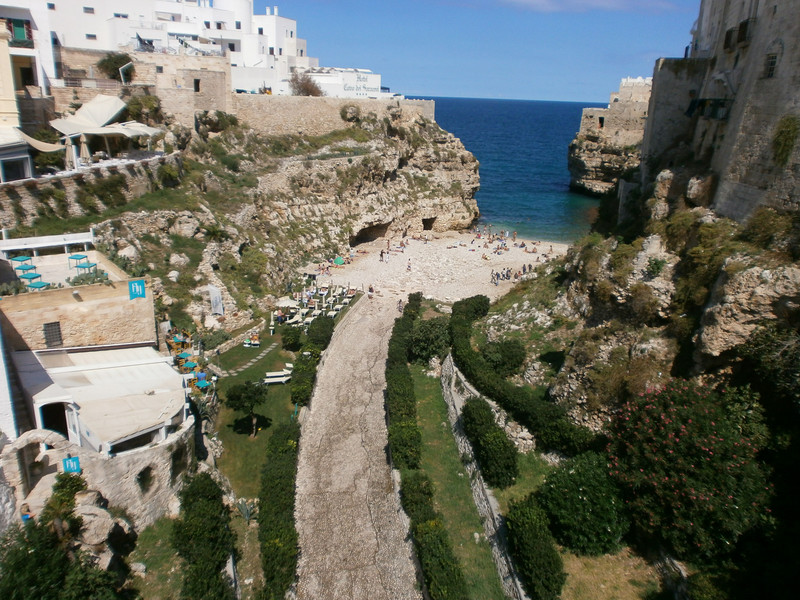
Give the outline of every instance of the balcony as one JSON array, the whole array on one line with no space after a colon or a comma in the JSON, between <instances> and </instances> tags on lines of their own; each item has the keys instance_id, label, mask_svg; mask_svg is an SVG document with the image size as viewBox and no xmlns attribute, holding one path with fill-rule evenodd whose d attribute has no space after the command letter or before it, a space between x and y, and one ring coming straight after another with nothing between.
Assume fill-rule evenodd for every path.
<instances>
[{"instance_id":1,"label":"balcony","mask_svg":"<svg viewBox=\"0 0 800 600\"><path fill-rule=\"evenodd\" d=\"M727 120L733 103L733 99L715 98L707 98L698 100L698 106L702 117L714 120Z\"/></svg>"},{"instance_id":2,"label":"balcony","mask_svg":"<svg viewBox=\"0 0 800 600\"><path fill-rule=\"evenodd\" d=\"M32 39L18 38L13 38L9 40L9 47L15 48L19 48L34 49L34 42Z\"/></svg>"}]
</instances>

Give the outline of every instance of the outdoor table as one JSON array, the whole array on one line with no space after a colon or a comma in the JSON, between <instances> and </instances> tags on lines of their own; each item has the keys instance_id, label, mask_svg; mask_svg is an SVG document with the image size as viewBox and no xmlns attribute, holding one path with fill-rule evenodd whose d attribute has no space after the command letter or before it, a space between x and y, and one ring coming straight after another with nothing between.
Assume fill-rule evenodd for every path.
<instances>
[{"instance_id":1,"label":"outdoor table","mask_svg":"<svg viewBox=\"0 0 800 600\"><path fill-rule=\"evenodd\" d=\"M98 263L87 262L85 263L81 263L76 265L77 270L86 270L87 272L93 269L96 270L97 264Z\"/></svg>"},{"instance_id":2,"label":"outdoor table","mask_svg":"<svg viewBox=\"0 0 800 600\"><path fill-rule=\"evenodd\" d=\"M189 353L184 351L177 355L178 358L185 359L190 358L192 355Z\"/></svg>"},{"instance_id":3,"label":"outdoor table","mask_svg":"<svg viewBox=\"0 0 800 600\"><path fill-rule=\"evenodd\" d=\"M202 389L203 388L209 387L211 385L207 380L203 379L200 380L199 379L195 385L195 386Z\"/></svg>"},{"instance_id":4,"label":"outdoor table","mask_svg":"<svg viewBox=\"0 0 800 600\"><path fill-rule=\"evenodd\" d=\"M88 262L88 257L84 254L76 254L68 256L68 267L72 267L71 261L74 260L76 261L76 265L83 262Z\"/></svg>"},{"instance_id":5,"label":"outdoor table","mask_svg":"<svg viewBox=\"0 0 800 600\"><path fill-rule=\"evenodd\" d=\"M31 270L35 270L36 266L29 264L23 264L14 268L17 271L27 272Z\"/></svg>"},{"instance_id":6,"label":"outdoor table","mask_svg":"<svg viewBox=\"0 0 800 600\"><path fill-rule=\"evenodd\" d=\"M49 282L35 281L28 284L28 288L30 288L36 290L40 290L48 287L51 285Z\"/></svg>"},{"instance_id":7,"label":"outdoor table","mask_svg":"<svg viewBox=\"0 0 800 600\"><path fill-rule=\"evenodd\" d=\"M190 361L188 361L184 363L183 366L184 367L188 369L192 369L196 367L197 365L197 363Z\"/></svg>"},{"instance_id":8,"label":"outdoor table","mask_svg":"<svg viewBox=\"0 0 800 600\"><path fill-rule=\"evenodd\" d=\"M30 256L19 256L11 258L11 260L19 264L29 263L29 265L32 261L32 257Z\"/></svg>"},{"instance_id":9,"label":"outdoor table","mask_svg":"<svg viewBox=\"0 0 800 600\"><path fill-rule=\"evenodd\" d=\"M35 273L24 273L20 275L19 276L20 279L23 279L28 281L28 283L32 283L34 280L39 279L41 278L41 274Z\"/></svg>"}]
</instances>

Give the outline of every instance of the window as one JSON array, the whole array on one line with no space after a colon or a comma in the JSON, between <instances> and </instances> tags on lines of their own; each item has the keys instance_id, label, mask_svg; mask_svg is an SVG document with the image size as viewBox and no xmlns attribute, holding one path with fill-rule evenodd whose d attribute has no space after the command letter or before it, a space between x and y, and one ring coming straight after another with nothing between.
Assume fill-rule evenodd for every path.
<instances>
[{"instance_id":1,"label":"window","mask_svg":"<svg viewBox=\"0 0 800 600\"><path fill-rule=\"evenodd\" d=\"M199 91L200 93L200 79L194 79L194 92L198 93Z\"/></svg>"},{"instance_id":2,"label":"window","mask_svg":"<svg viewBox=\"0 0 800 600\"><path fill-rule=\"evenodd\" d=\"M605 119L604 117L599 117L598 120L599 124L599 128L603 128Z\"/></svg>"},{"instance_id":3,"label":"window","mask_svg":"<svg viewBox=\"0 0 800 600\"><path fill-rule=\"evenodd\" d=\"M228 50L232 52L236 51L235 44L236 43L228 43Z\"/></svg>"},{"instance_id":4,"label":"window","mask_svg":"<svg viewBox=\"0 0 800 600\"><path fill-rule=\"evenodd\" d=\"M210 22L208 21L204 21L204 25L205 29L210 29Z\"/></svg>"},{"instance_id":5,"label":"window","mask_svg":"<svg viewBox=\"0 0 800 600\"><path fill-rule=\"evenodd\" d=\"M216 29L218 30L222 30L223 28L223 22L216 22Z\"/></svg>"},{"instance_id":6,"label":"window","mask_svg":"<svg viewBox=\"0 0 800 600\"><path fill-rule=\"evenodd\" d=\"M294 32L292 31L290 31L290 38L294 38L293 37Z\"/></svg>"},{"instance_id":7,"label":"window","mask_svg":"<svg viewBox=\"0 0 800 600\"><path fill-rule=\"evenodd\" d=\"M303 57L304 55L304 50L302 49L300 49L299 53L300 57Z\"/></svg>"},{"instance_id":8,"label":"window","mask_svg":"<svg viewBox=\"0 0 800 600\"><path fill-rule=\"evenodd\" d=\"M115 13L113 14L114 18L127 19L128 19L128 14L119 13Z\"/></svg>"},{"instance_id":9,"label":"window","mask_svg":"<svg viewBox=\"0 0 800 600\"><path fill-rule=\"evenodd\" d=\"M61 331L60 322L56 321L57 322L43 323L43 332L45 339L45 343L48 348L57 348L63 346L62 332Z\"/></svg>"},{"instance_id":10,"label":"window","mask_svg":"<svg viewBox=\"0 0 800 600\"><path fill-rule=\"evenodd\" d=\"M776 69L778 59L778 55L775 53L766 54L764 74L763 77L766 78L770 78L774 77Z\"/></svg>"},{"instance_id":11,"label":"window","mask_svg":"<svg viewBox=\"0 0 800 600\"><path fill-rule=\"evenodd\" d=\"M157 65L156 68L156 73L159 74L163 73L163 66Z\"/></svg>"},{"instance_id":12,"label":"window","mask_svg":"<svg viewBox=\"0 0 800 600\"><path fill-rule=\"evenodd\" d=\"M279 48L279 55L282 56L282 48Z\"/></svg>"},{"instance_id":13,"label":"window","mask_svg":"<svg viewBox=\"0 0 800 600\"><path fill-rule=\"evenodd\" d=\"M97 35L95 34L86 34L85 37L88 40L95 40L97 39Z\"/></svg>"},{"instance_id":14,"label":"window","mask_svg":"<svg viewBox=\"0 0 800 600\"><path fill-rule=\"evenodd\" d=\"M55 10L55 4L53 3L47 3L47 6L48 10Z\"/></svg>"},{"instance_id":15,"label":"window","mask_svg":"<svg viewBox=\"0 0 800 600\"><path fill-rule=\"evenodd\" d=\"M263 35L263 27L259 27L258 29L258 33L259 35Z\"/></svg>"},{"instance_id":16,"label":"window","mask_svg":"<svg viewBox=\"0 0 800 600\"><path fill-rule=\"evenodd\" d=\"M241 21L235 21L235 29L240 30L241 28Z\"/></svg>"},{"instance_id":17,"label":"window","mask_svg":"<svg viewBox=\"0 0 800 600\"><path fill-rule=\"evenodd\" d=\"M270 56L274 56L275 52L274 51L274 47L269 47L269 54Z\"/></svg>"},{"instance_id":18,"label":"window","mask_svg":"<svg viewBox=\"0 0 800 600\"><path fill-rule=\"evenodd\" d=\"M84 6L83 9L83 13L88 14L94 14L95 12L94 8L92 7L88 7Z\"/></svg>"}]
</instances>

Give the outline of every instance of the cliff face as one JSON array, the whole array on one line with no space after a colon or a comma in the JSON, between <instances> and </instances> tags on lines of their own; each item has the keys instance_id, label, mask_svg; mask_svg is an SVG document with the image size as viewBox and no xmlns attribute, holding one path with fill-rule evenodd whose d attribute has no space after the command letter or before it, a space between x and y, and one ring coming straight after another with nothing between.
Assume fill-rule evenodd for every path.
<instances>
[{"instance_id":1,"label":"cliff face","mask_svg":"<svg viewBox=\"0 0 800 600\"><path fill-rule=\"evenodd\" d=\"M354 111L342 113L342 129L315 137L265 137L248 128L231 128L215 134L218 123L200 126L207 136L190 144L185 161L188 171L180 187L173 192L187 209L129 212L96 227L101 242L155 277L154 290L166 313L182 312L206 327L233 329L250 321L255 310L269 308L274 297L269 292L280 292L303 265L349 255L349 247L383 236L403 236L468 227L479 215L474 195L479 186L478 163L457 139L418 113L395 107L382 119ZM222 319L208 315L209 284L221 290L226 314Z\"/></svg>"},{"instance_id":2,"label":"cliff face","mask_svg":"<svg viewBox=\"0 0 800 600\"><path fill-rule=\"evenodd\" d=\"M622 80L619 91L612 94L607 108L588 108L583 110L580 130L568 149L568 166L571 177L570 187L574 190L592 195L603 195L613 190L617 182L625 173L635 169L640 165L640 147L644 133L644 125L647 114L652 80L643 78L628 78Z\"/></svg>"}]
</instances>

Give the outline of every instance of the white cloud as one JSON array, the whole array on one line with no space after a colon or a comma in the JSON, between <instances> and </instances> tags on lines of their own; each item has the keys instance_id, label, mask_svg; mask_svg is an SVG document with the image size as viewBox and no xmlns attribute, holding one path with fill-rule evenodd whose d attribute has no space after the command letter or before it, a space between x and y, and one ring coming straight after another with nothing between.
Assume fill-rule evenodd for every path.
<instances>
[{"instance_id":1,"label":"white cloud","mask_svg":"<svg viewBox=\"0 0 800 600\"><path fill-rule=\"evenodd\" d=\"M512 4L538 12L582 12L591 10L612 11L640 11L645 10L650 11L674 8L674 4L666 0L612 0L501 0L502 2Z\"/></svg>"}]
</instances>

